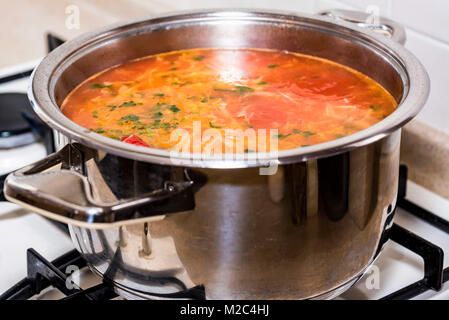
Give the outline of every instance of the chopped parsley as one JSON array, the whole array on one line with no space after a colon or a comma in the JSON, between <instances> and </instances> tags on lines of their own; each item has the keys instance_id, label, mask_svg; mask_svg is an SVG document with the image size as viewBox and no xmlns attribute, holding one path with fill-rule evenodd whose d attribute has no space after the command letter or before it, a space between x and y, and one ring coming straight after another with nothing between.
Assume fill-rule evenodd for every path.
<instances>
[{"instance_id":1,"label":"chopped parsley","mask_svg":"<svg viewBox=\"0 0 449 320\"><path fill-rule=\"evenodd\" d=\"M262 82L258 82L257 85L265 85L269 83L265 81L260 81Z\"/></svg>"},{"instance_id":2,"label":"chopped parsley","mask_svg":"<svg viewBox=\"0 0 449 320\"><path fill-rule=\"evenodd\" d=\"M380 107L375 105L370 105L370 108L375 111L380 110Z\"/></svg>"},{"instance_id":3,"label":"chopped parsley","mask_svg":"<svg viewBox=\"0 0 449 320\"><path fill-rule=\"evenodd\" d=\"M168 108L173 112L176 113L180 111L181 111L176 105L172 105Z\"/></svg>"},{"instance_id":4,"label":"chopped parsley","mask_svg":"<svg viewBox=\"0 0 449 320\"><path fill-rule=\"evenodd\" d=\"M193 60L198 61L200 61L204 59L206 57L203 55L199 55L201 56L197 56L193 57Z\"/></svg>"},{"instance_id":5,"label":"chopped parsley","mask_svg":"<svg viewBox=\"0 0 449 320\"><path fill-rule=\"evenodd\" d=\"M305 137L307 138L308 137L316 134L315 132L307 131L302 131L297 129L293 129L293 132L296 134L301 134Z\"/></svg>"},{"instance_id":6,"label":"chopped parsley","mask_svg":"<svg viewBox=\"0 0 449 320\"><path fill-rule=\"evenodd\" d=\"M209 125L211 128L216 128L218 129L222 127L214 125L213 125L211 121L210 120Z\"/></svg>"},{"instance_id":7,"label":"chopped parsley","mask_svg":"<svg viewBox=\"0 0 449 320\"><path fill-rule=\"evenodd\" d=\"M286 138L292 134L277 134L279 135L274 135L273 138L283 139Z\"/></svg>"},{"instance_id":8,"label":"chopped parsley","mask_svg":"<svg viewBox=\"0 0 449 320\"><path fill-rule=\"evenodd\" d=\"M125 107L136 106L137 104L132 100L124 102L120 105L119 104L119 108Z\"/></svg>"},{"instance_id":9,"label":"chopped parsley","mask_svg":"<svg viewBox=\"0 0 449 320\"><path fill-rule=\"evenodd\" d=\"M152 96L154 97L162 97L166 96L162 93L157 93Z\"/></svg>"},{"instance_id":10,"label":"chopped parsley","mask_svg":"<svg viewBox=\"0 0 449 320\"><path fill-rule=\"evenodd\" d=\"M252 92L255 90L251 88L246 86L237 86L236 85L235 90L237 90L237 93L241 94L250 93L248 92Z\"/></svg>"},{"instance_id":11,"label":"chopped parsley","mask_svg":"<svg viewBox=\"0 0 449 320\"><path fill-rule=\"evenodd\" d=\"M138 121L140 118L140 117L133 114L129 114L129 115L123 117L120 119L126 122L130 122L128 121L134 122Z\"/></svg>"},{"instance_id":12,"label":"chopped parsley","mask_svg":"<svg viewBox=\"0 0 449 320\"><path fill-rule=\"evenodd\" d=\"M271 69L279 67L279 65L275 64L271 65L266 66Z\"/></svg>"},{"instance_id":13,"label":"chopped parsley","mask_svg":"<svg viewBox=\"0 0 449 320\"><path fill-rule=\"evenodd\" d=\"M90 86L91 89L100 88L106 88L112 90L113 90L113 86L112 84L110 85L106 85L98 83L95 83L91 85Z\"/></svg>"},{"instance_id":14,"label":"chopped parsley","mask_svg":"<svg viewBox=\"0 0 449 320\"><path fill-rule=\"evenodd\" d=\"M95 118L98 118L98 110L97 112L96 110L92 112L92 116Z\"/></svg>"},{"instance_id":15,"label":"chopped parsley","mask_svg":"<svg viewBox=\"0 0 449 320\"><path fill-rule=\"evenodd\" d=\"M176 122L172 123L166 122L161 122L161 121L159 118L158 120L154 120L154 123L146 128L151 129L162 129L167 130L178 127L178 123Z\"/></svg>"},{"instance_id":16,"label":"chopped parsley","mask_svg":"<svg viewBox=\"0 0 449 320\"><path fill-rule=\"evenodd\" d=\"M227 92L235 92L231 89L216 88L213 88L214 91Z\"/></svg>"},{"instance_id":17,"label":"chopped parsley","mask_svg":"<svg viewBox=\"0 0 449 320\"><path fill-rule=\"evenodd\" d=\"M255 91L253 90L255 89L245 86L235 86L234 89L228 89L218 88L214 88L214 91L229 92L236 93L241 95Z\"/></svg>"},{"instance_id":18,"label":"chopped parsley","mask_svg":"<svg viewBox=\"0 0 449 320\"><path fill-rule=\"evenodd\" d=\"M165 103L157 103L156 106L156 110L160 110L162 108L167 106L167 104Z\"/></svg>"},{"instance_id":19,"label":"chopped parsley","mask_svg":"<svg viewBox=\"0 0 449 320\"><path fill-rule=\"evenodd\" d=\"M95 129L90 129L91 131L101 134L101 133L105 133L106 131L102 128L99 128Z\"/></svg>"},{"instance_id":20,"label":"chopped parsley","mask_svg":"<svg viewBox=\"0 0 449 320\"><path fill-rule=\"evenodd\" d=\"M167 130L178 127L178 123L174 122L176 123L172 123L164 122L165 123L161 123L161 128L165 129L166 130Z\"/></svg>"},{"instance_id":21,"label":"chopped parsley","mask_svg":"<svg viewBox=\"0 0 449 320\"><path fill-rule=\"evenodd\" d=\"M162 117L163 115L163 113L161 112L157 112L153 114L152 119L156 119Z\"/></svg>"}]
</instances>

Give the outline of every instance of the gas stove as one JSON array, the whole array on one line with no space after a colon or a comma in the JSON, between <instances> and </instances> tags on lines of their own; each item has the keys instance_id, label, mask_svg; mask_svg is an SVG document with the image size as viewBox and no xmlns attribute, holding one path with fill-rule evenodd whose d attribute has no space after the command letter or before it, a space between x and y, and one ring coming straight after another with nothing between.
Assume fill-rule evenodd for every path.
<instances>
[{"instance_id":1,"label":"gas stove","mask_svg":"<svg viewBox=\"0 0 449 320\"><path fill-rule=\"evenodd\" d=\"M444 251L449 249L449 201L407 180L406 167L402 166L400 178L399 195L396 209L395 220L381 253L374 264L354 286L335 299L449 299L449 258L445 257ZM96 300L117 298L117 294L109 284L90 272L81 256L75 251L65 226L53 222L5 201L0 201L0 240L2 245L0 252L0 269L3 271L0 278L0 299L79 299ZM8 149L0 149L0 176L45 157L51 150L49 142L50 136L40 133L35 139ZM39 61L32 61L0 71L0 93L26 93L29 75ZM54 46L62 42L49 36L49 43ZM205 298L200 294L198 298Z\"/></svg>"}]
</instances>

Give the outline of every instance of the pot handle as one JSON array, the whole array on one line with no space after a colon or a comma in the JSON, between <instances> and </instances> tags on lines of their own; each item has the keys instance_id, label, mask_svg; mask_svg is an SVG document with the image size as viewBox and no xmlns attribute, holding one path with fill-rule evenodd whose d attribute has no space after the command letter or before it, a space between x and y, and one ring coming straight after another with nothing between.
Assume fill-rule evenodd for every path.
<instances>
[{"instance_id":1,"label":"pot handle","mask_svg":"<svg viewBox=\"0 0 449 320\"><path fill-rule=\"evenodd\" d=\"M162 216L160 212L156 214L136 212L136 210L146 205L168 199L185 192L192 187L193 182L185 171L186 181L165 181L164 187L136 197L110 202L104 202L93 197L92 187L87 178L78 172L61 168L70 156L73 147L69 144L59 151L37 162L8 175L4 184L4 195L7 200L29 208L34 211L55 220L83 227L99 229L107 227L121 225L130 221L136 223L136 219L143 218L148 219L155 216Z\"/></svg>"},{"instance_id":2,"label":"pot handle","mask_svg":"<svg viewBox=\"0 0 449 320\"><path fill-rule=\"evenodd\" d=\"M335 9L328 10L322 11L318 15L330 17L334 19L353 23L360 27L368 29L381 34L403 45L406 41L406 35L405 28L400 24L392 20L386 18L363 12L349 10Z\"/></svg>"}]
</instances>

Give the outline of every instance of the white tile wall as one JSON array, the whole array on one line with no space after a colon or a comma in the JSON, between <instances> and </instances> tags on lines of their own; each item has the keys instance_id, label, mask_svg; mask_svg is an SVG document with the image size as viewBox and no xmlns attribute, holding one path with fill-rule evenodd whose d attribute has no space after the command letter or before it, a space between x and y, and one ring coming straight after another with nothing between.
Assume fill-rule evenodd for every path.
<instances>
[{"instance_id":1,"label":"white tile wall","mask_svg":"<svg viewBox=\"0 0 449 320\"><path fill-rule=\"evenodd\" d=\"M297 11L299 12L310 13L314 12L314 0L239 0L186 0L182 1L176 0L155 0L151 1L143 0L132 0L144 5L150 2L160 2L171 7L176 10L185 10L207 8L233 8L231 7L240 8L253 8L285 10Z\"/></svg>"},{"instance_id":2,"label":"white tile wall","mask_svg":"<svg viewBox=\"0 0 449 320\"><path fill-rule=\"evenodd\" d=\"M163 1L164 5L169 6L176 10L185 9L220 7L249 7L296 11L307 13L313 13L323 10L333 8L353 9L365 11L368 6L377 6L381 15L392 18L406 26L408 39L405 46L414 53L427 69L431 80L431 94L427 104L423 111L418 115L418 119L449 133L449 19L449 0L319 0L190 0L186 1L172 0L132 0L141 3Z\"/></svg>"},{"instance_id":3,"label":"white tile wall","mask_svg":"<svg viewBox=\"0 0 449 320\"><path fill-rule=\"evenodd\" d=\"M433 38L449 43L449 19L448 15L449 5L449 1L445 0L431 0L427 1L419 0L393 0L391 3L391 8L390 17L412 29Z\"/></svg>"},{"instance_id":4,"label":"white tile wall","mask_svg":"<svg viewBox=\"0 0 449 320\"><path fill-rule=\"evenodd\" d=\"M424 65L429 75L431 82L431 91L429 99L425 107L418 116L419 119L439 129L449 133L449 56L449 44L435 39L413 30L407 30L407 40L406 47L417 56ZM447 25L449 26L449 19Z\"/></svg>"},{"instance_id":5,"label":"white tile wall","mask_svg":"<svg viewBox=\"0 0 449 320\"><path fill-rule=\"evenodd\" d=\"M425 107L417 118L439 129L449 133L449 20L447 13L449 9L449 1L445 0L345 0L334 1L320 0L315 2L315 9L328 8L332 6L344 8L351 6L355 9L364 10L371 5L378 5L380 14L399 22L406 27L407 35L407 42L405 46L423 63L429 74L431 81L431 94Z\"/></svg>"}]
</instances>

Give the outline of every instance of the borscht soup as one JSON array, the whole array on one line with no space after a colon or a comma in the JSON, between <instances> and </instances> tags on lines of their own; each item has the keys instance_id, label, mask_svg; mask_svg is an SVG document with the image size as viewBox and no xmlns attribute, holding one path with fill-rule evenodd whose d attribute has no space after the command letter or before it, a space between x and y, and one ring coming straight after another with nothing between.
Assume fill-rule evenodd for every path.
<instances>
[{"instance_id":1,"label":"borscht soup","mask_svg":"<svg viewBox=\"0 0 449 320\"><path fill-rule=\"evenodd\" d=\"M261 140L276 140L278 150L298 148L321 143L349 135L369 127L385 118L395 110L397 104L393 97L376 81L355 70L328 60L306 55L288 52L262 49L191 49L148 56L113 67L94 75L77 86L64 100L61 107L63 114L79 125L111 138L146 147L172 150L180 141L175 137L187 134L194 135L197 128L201 131L199 152L212 143L223 153L235 151L232 143L244 139L244 152L269 151L270 147L261 150ZM213 141L214 134L204 135L211 130L222 135L222 139ZM189 148L193 148L193 139L189 139ZM251 131L256 134L234 134Z\"/></svg>"}]
</instances>

